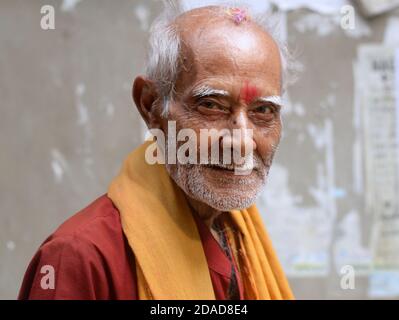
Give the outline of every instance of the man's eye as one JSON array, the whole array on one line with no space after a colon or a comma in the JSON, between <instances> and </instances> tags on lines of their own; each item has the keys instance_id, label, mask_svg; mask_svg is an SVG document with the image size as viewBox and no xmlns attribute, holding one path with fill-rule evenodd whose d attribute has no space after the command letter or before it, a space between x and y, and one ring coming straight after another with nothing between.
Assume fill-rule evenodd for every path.
<instances>
[{"instance_id":1,"label":"man's eye","mask_svg":"<svg viewBox=\"0 0 399 320\"><path fill-rule=\"evenodd\" d=\"M215 103L211 101L204 101L203 103L202 101L200 105L208 109L216 109L220 108L219 105L218 105Z\"/></svg>"},{"instance_id":2,"label":"man's eye","mask_svg":"<svg viewBox=\"0 0 399 320\"><path fill-rule=\"evenodd\" d=\"M274 112L274 110L272 106L268 105L263 105L261 106L260 106L256 108L255 109L256 112L264 114L269 114Z\"/></svg>"},{"instance_id":3,"label":"man's eye","mask_svg":"<svg viewBox=\"0 0 399 320\"><path fill-rule=\"evenodd\" d=\"M204 101L200 101L198 105L198 109L201 111L210 113L214 114L217 113L224 113L228 112L227 108L220 104L216 102L209 100L202 100Z\"/></svg>"}]
</instances>

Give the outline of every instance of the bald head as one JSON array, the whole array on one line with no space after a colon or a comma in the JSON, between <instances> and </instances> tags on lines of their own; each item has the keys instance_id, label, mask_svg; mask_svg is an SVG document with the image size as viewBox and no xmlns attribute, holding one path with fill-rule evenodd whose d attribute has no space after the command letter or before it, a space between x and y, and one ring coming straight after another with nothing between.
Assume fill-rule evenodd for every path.
<instances>
[{"instance_id":1,"label":"bald head","mask_svg":"<svg viewBox=\"0 0 399 320\"><path fill-rule=\"evenodd\" d=\"M182 88L182 84L186 85L204 77L220 77L228 81L235 75L242 77L245 82L245 76L252 77L259 79L267 75L267 90L279 95L280 90L273 90L273 87L281 89L281 67L280 50L274 39L249 16L244 10L234 13L231 8L216 6L209 6L195 9L180 15L174 22L181 41L180 54L180 60L181 66L179 76L176 80L176 91Z\"/></svg>"}]
</instances>

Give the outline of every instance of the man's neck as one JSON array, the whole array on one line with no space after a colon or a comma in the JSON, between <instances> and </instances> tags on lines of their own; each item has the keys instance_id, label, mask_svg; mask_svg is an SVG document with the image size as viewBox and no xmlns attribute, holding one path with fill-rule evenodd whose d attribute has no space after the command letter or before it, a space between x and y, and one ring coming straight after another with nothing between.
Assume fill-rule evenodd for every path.
<instances>
[{"instance_id":1,"label":"man's neck","mask_svg":"<svg viewBox=\"0 0 399 320\"><path fill-rule=\"evenodd\" d=\"M214 225L215 220L222 212L211 207L206 204L203 203L189 197L187 197L187 200L191 208L197 213L200 218L207 226L211 231L213 230L212 226Z\"/></svg>"}]
</instances>

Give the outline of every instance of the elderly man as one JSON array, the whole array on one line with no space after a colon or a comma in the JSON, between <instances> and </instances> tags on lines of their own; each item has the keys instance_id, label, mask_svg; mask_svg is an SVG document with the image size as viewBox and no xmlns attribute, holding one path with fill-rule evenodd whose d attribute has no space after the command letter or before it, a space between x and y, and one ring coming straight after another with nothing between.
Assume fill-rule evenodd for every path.
<instances>
[{"instance_id":1,"label":"elderly man","mask_svg":"<svg viewBox=\"0 0 399 320\"><path fill-rule=\"evenodd\" d=\"M143 144L129 156L106 194L68 220L44 242L30 264L19 295L19 299L292 299L293 295L270 242L254 203L264 184L281 134L280 99L286 67L284 51L270 34L245 9L211 6L180 13L169 9L155 21L151 30L150 47L146 76L140 76L135 79L132 92L134 101L148 128L153 130L157 142ZM223 133L215 139L194 139L176 161L170 161L179 151L174 150L169 142L175 139L176 133L171 128L181 131L189 128L196 138L201 137L201 130L212 129ZM245 150L245 156L227 163L212 155L215 146L226 154L241 154ZM203 150L211 152L211 163L197 160ZM149 160L149 155L163 158L165 165ZM188 152L198 161L180 161ZM165 135L167 142L161 142L157 131ZM177 147L181 147L186 141L178 138ZM243 133L238 136L228 134L235 130Z\"/></svg>"}]
</instances>

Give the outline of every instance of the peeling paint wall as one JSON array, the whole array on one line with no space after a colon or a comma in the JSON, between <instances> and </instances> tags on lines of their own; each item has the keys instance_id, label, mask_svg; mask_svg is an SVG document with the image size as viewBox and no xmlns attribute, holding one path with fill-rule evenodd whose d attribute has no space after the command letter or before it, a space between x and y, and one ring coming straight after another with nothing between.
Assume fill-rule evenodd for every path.
<instances>
[{"instance_id":1,"label":"peeling paint wall","mask_svg":"<svg viewBox=\"0 0 399 320\"><path fill-rule=\"evenodd\" d=\"M2 172L0 202L0 298L15 298L27 265L41 242L67 218L104 193L109 182L118 171L124 156L141 142L141 121L131 98L131 85L135 76L144 71L143 65L147 35L143 30L159 11L159 3L144 1L118 1L118 6L109 1L36 1L9 1L0 1L0 53L1 143L0 167ZM40 27L40 7L50 2L55 6L55 30L42 31Z\"/></svg>"},{"instance_id":2,"label":"peeling paint wall","mask_svg":"<svg viewBox=\"0 0 399 320\"><path fill-rule=\"evenodd\" d=\"M15 298L28 263L41 242L63 221L105 192L109 181L117 172L125 155L142 141L143 125L131 100L131 82L137 74L142 73L148 27L161 8L158 1L121 0L116 3L104 0L75 0L51 1L56 9L55 30L40 30L40 7L49 1L2 0L0 4L0 46L1 147L0 166L2 174L0 200L0 298ZM362 154L359 150L360 138L353 69L359 44L366 42L397 43L399 14L395 11L367 22L359 17L358 27L351 33L342 30L334 17L305 9L282 12L288 41L296 46L305 69L300 81L289 90L284 113L284 136L270 174L268 185L259 202L265 222L280 256L284 262L297 298L368 298L369 279L365 276L356 277L356 289L344 291L340 288L339 257L336 253L352 242L351 253L360 261L369 259L368 244L370 223L364 213ZM305 265L299 278L297 266L313 261L313 271L307 275Z\"/></svg>"},{"instance_id":3,"label":"peeling paint wall","mask_svg":"<svg viewBox=\"0 0 399 320\"><path fill-rule=\"evenodd\" d=\"M287 13L287 33L289 42L297 47L305 70L299 82L289 90L288 108L283 117L285 128L284 137L271 171L269 183L259 203L264 215L264 219L288 274L297 297L308 299L329 298L336 299L365 299L370 297L370 278L368 272L357 271L355 290L343 290L340 285L342 275L340 271L350 260L362 267L369 265L373 255L370 249L371 217L365 214L363 153L359 114L361 106L357 103L355 93L356 86L353 71L359 45L370 42L382 44L387 37L391 38L397 33L394 27L398 11L367 21L358 16L356 29L349 32L342 29L334 16L327 16L311 11L301 9ZM381 291L386 290L385 296L389 296L387 284L380 283Z\"/></svg>"}]
</instances>

